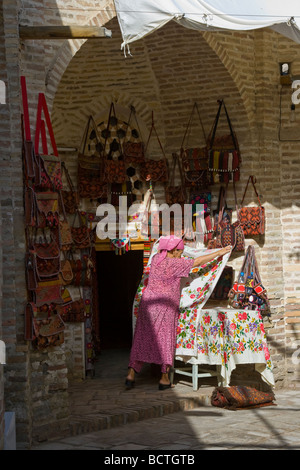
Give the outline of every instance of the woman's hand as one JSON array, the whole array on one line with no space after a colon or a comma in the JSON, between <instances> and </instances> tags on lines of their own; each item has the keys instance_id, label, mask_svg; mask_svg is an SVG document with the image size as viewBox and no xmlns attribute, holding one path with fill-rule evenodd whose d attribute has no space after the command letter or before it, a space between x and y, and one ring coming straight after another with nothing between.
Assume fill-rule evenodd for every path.
<instances>
[{"instance_id":1,"label":"woman's hand","mask_svg":"<svg viewBox=\"0 0 300 470\"><path fill-rule=\"evenodd\" d=\"M205 264L220 256L224 256L225 254L230 252L232 249L232 245L231 247L230 245L223 248L218 251L211 253L207 255L201 256L194 259L194 262L193 267L197 267Z\"/></svg>"},{"instance_id":2,"label":"woman's hand","mask_svg":"<svg viewBox=\"0 0 300 470\"><path fill-rule=\"evenodd\" d=\"M214 253L219 256L223 256L228 253L231 252L232 248L233 247L229 245L223 248L218 252Z\"/></svg>"}]
</instances>

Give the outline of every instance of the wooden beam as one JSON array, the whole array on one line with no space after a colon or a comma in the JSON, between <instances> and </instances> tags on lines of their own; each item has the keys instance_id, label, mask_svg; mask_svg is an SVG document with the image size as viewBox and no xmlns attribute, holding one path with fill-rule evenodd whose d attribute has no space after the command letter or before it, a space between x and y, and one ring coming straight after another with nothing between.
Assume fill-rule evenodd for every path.
<instances>
[{"instance_id":1,"label":"wooden beam","mask_svg":"<svg viewBox=\"0 0 300 470\"><path fill-rule=\"evenodd\" d=\"M19 35L21 39L32 39L30 40L39 39L81 39L95 39L105 37L112 37L112 32L104 27L84 26L76 26L72 25L68 26L25 26L19 25Z\"/></svg>"}]
</instances>

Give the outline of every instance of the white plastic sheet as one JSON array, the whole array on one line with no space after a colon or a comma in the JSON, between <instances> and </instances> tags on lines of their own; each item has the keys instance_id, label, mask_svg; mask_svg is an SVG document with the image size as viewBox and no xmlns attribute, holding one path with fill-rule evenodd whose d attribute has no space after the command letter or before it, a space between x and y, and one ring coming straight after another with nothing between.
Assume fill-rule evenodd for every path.
<instances>
[{"instance_id":1,"label":"white plastic sheet","mask_svg":"<svg viewBox=\"0 0 300 470\"><path fill-rule=\"evenodd\" d=\"M252 0L247 2L239 0L149 0L114 0L118 19L123 39L122 48L128 47L129 44L142 38L173 20L185 27L202 31L233 30L250 30L269 27L300 44L300 0L286 0L282 2L271 0Z\"/></svg>"}]
</instances>

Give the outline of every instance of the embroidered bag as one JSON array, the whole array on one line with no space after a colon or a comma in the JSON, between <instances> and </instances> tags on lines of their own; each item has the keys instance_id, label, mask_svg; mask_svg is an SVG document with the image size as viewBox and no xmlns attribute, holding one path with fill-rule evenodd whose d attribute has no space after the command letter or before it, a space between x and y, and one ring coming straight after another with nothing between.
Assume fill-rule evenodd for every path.
<instances>
[{"instance_id":1,"label":"embroidered bag","mask_svg":"<svg viewBox=\"0 0 300 470\"><path fill-rule=\"evenodd\" d=\"M38 282L38 286L34 292L34 297L36 305L40 306L44 304L49 304L53 303L58 304L64 303L61 295L62 291L62 284L60 279L57 280L52 280L42 281Z\"/></svg>"},{"instance_id":2,"label":"embroidered bag","mask_svg":"<svg viewBox=\"0 0 300 470\"><path fill-rule=\"evenodd\" d=\"M152 111L152 123L147 142L145 150L145 154L147 155L147 151L149 147L149 143L152 136L153 130L155 134L161 150L163 155L163 159L157 160L146 158L144 163L140 166L140 176L146 181L150 180L153 182L161 181L160 182L168 182L168 166L167 159L165 154L160 140L154 124L153 113Z\"/></svg>"},{"instance_id":3,"label":"embroidered bag","mask_svg":"<svg viewBox=\"0 0 300 470\"><path fill-rule=\"evenodd\" d=\"M92 116L89 116L85 130L83 135L79 153L78 156L78 188L79 196L83 198L97 199L99 198L106 197L107 193L107 183L103 177L103 161L101 156L102 148L96 125ZM95 151L91 154L90 146L87 140L91 140L91 136L96 139Z\"/></svg>"},{"instance_id":4,"label":"embroidered bag","mask_svg":"<svg viewBox=\"0 0 300 470\"><path fill-rule=\"evenodd\" d=\"M44 228L46 227L53 228L57 227L59 223L58 200L58 193L51 191L45 191L43 192L39 192L35 193L38 212L38 220L36 226L40 228Z\"/></svg>"},{"instance_id":5,"label":"embroidered bag","mask_svg":"<svg viewBox=\"0 0 300 470\"><path fill-rule=\"evenodd\" d=\"M63 259L65 260L61 260L61 269L60 278L63 286L72 284L73 278L74 277L71 264L69 260L67 259Z\"/></svg>"},{"instance_id":6,"label":"embroidered bag","mask_svg":"<svg viewBox=\"0 0 300 470\"><path fill-rule=\"evenodd\" d=\"M55 313L54 307L51 305L44 305L32 311L34 314L32 318L34 335L33 340L34 340L34 344L38 349L42 350L48 347L61 345L64 341L64 335L65 325L62 319L59 314Z\"/></svg>"},{"instance_id":7,"label":"embroidered bag","mask_svg":"<svg viewBox=\"0 0 300 470\"><path fill-rule=\"evenodd\" d=\"M206 136L197 103L194 103L184 136L182 142L180 152L184 177L184 182L187 187L196 186L205 188L209 185L208 172L208 154L206 142ZM186 135L191 132L193 115L196 110L197 112L201 127L204 145L195 147L189 147L188 143L189 135Z\"/></svg>"},{"instance_id":8,"label":"embroidered bag","mask_svg":"<svg viewBox=\"0 0 300 470\"><path fill-rule=\"evenodd\" d=\"M61 162L62 171L62 175L65 175L67 183L69 188L68 190L64 189L61 190L61 195L65 209L66 212L70 214L74 214L79 204L79 196L78 191L76 191L64 162Z\"/></svg>"},{"instance_id":9,"label":"embroidered bag","mask_svg":"<svg viewBox=\"0 0 300 470\"><path fill-rule=\"evenodd\" d=\"M230 245L233 247L233 251L244 251L245 245L244 233L240 224L238 216L238 209L236 196L235 183L234 186L234 191L236 207L237 216L237 220L232 223L229 222L227 217L224 216L224 212L226 203L227 186L225 190L224 196L221 200L220 211L218 217L218 221L215 227L216 238L210 241L208 245L208 249L217 248L221 248Z\"/></svg>"},{"instance_id":10,"label":"embroidered bag","mask_svg":"<svg viewBox=\"0 0 300 470\"><path fill-rule=\"evenodd\" d=\"M60 193L60 200L63 217L64 218L60 218L59 223L59 234L60 246L62 251L66 251L71 250L73 245L73 241L71 229L69 222L67 218L65 207L61 192Z\"/></svg>"},{"instance_id":11,"label":"embroidered bag","mask_svg":"<svg viewBox=\"0 0 300 470\"><path fill-rule=\"evenodd\" d=\"M228 114L227 109L223 100L218 100L219 106L215 121L208 139L209 155L209 170L211 174L210 180L211 184L221 182L227 183L231 180L235 181L239 181L240 175L240 171L241 157L239 149L238 142L235 132L233 130L232 124ZM226 118L230 131L230 135L224 135L217 138L216 133L219 122L220 115L222 107L224 107Z\"/></svg>"},{"instance_id":12,"label":"embroidered bag","mask_svg":"<svg viewBox=\"0 0 300 470\"><path fill-rule=\"evenodd\" d=\"M173 160L173 164L169 179L168 184L165 189L166 203L170 205L177 203L183 205L186 201L186 194L184 185L183 180L182 169L180 165L178 154L174 153L172 155ZM180 184L176 186L175 183L175 171L178 164L180 179Z\"/></svg>"},{"instance_id":13,"label":"embroidered bag","mask_svg":"<svg viewBox=\"0 0 300 470\"><path fill-rule=\"evenodd\" d=\"M124 159L125 163L132 164L132 165L144 162L145 158L145 147L143 141L136 141L139 137L141 140L141 135L135 109L132 105L130 108L130 113L125 134L123 146L123 151ZM132 115L134 116L138 129L139 130L135 129L131 132L131 136L135 141L130 140L126 140L129 126L130 124Z\"/></svg>"},{"instance_id":14,"label":"embroidered bag","mask_svg":"<svg viewBox=\"0 0 300 470\"><path fill-rule=\"evenodd\" d=\"M264 234L265 230L265 210L261 203L255 185L257 179L253 176L249 176L248 181L246 186L241 204L242 207L239 210L239 219L244 232L244 236L252 236ZM243 207L243 204L248 187L249 181L251 181L257 197L259 205L258 207Z\"/></svg>"},{"instance_id":15,"label":"embroidered bag","mask_svg":"<svg viewBox=\"0 0 300 470\"><path fill-rule=\"evenodd\" d=\"M56 310L64 322L84 322L86 317L85 312L85 307L84 302L82 298L78 299L80 300L76 300L63 305L56 306Z\"/></svg>"},{"instance_id":16,"label":"embroidered bag","mask_svg":"<svg viewBox=\"0 0 300 470\"><path fill-rule=\"evenodd\" d=\"M91 246L90 229L86 226L88 225L84 225L80 216L79 210L77 210L74 217L73 224L71 228L71 232L75 250L76 249L81 249L90 248ZM79 218L79 226L75 227L74 225L76 220L77 215Z\"/></svg>"},{"instance_id":17,"label":"embroidered bag","mask_svg":"<svg viewBox=\"0 0 300 470\"><path fill-rule=\"evenodd\" d=\"M31 246L30 252L33 256L32 259L34 262L34 267L38 280L42 281L46 279L50 279L53 280L57 279L60 271L60 251L56 241L52 238L50 242L45 238L40 237L39 241L34 241Z\"/></svg>"},{"instance_id":18,"label":"embroidered bag","mask_svg":"<svg viewBox=\"0 0 300 470\"><path fill-rule=\"evenodd\" d=\"M126 180L126 168L122 151L122 147L120 141L118 142L115 140L110 144L108 153L106 150L108 137L110 134L110 129L111 125L117 121L115 110L114 103L111 103L107 125L105 136L105 141L103 150L104 166L104 181L111 183L124 183ZM116 161L113 157L113 153L117 151L121 153Z\"/></svg>"},{"instance_id":19,"label":"embroidered bag","mask_svg":"<svg viewBox=\"0 0 300 470\"><path fill-rule=\"evenodd\" d=\"M258 310L264 315L270 315L270 306L266 290L262 284L257 264L254 246L250 245L247 250L240 272L229 293L229 303L233 308L240 309L246 308L250 310Z\"/></svg>"}]
</instances>

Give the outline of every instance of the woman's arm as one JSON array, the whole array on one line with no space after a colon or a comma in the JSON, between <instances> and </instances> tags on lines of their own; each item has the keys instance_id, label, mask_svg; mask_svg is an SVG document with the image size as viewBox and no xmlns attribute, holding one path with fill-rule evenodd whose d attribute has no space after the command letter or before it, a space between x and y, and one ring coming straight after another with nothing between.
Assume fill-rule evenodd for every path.
<instances>
[{"instance_id":1,"label":"woman's arm","mask_svg":"<svg viewBox=\"0 0 300 470\"><path fill-rule=\"evenodd\" d=\"M207 263L211 261L216 258L224 255L232 250L232 248L231 246L227 246L217 251L207 255L201 256L198 257L194 259L194 262L193 267L197 267Z\"/></svg>"}]
</instances>

